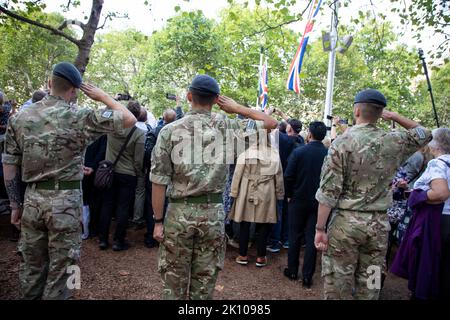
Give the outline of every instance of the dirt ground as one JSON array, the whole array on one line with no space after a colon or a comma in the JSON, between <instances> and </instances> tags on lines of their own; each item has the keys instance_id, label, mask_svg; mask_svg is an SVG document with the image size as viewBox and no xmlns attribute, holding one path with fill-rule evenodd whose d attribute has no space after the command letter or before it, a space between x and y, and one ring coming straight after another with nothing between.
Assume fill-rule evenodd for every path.
<instances>
[{"instance_id":1,"label":"dirt ground","mask_svg":"<svg viewBox=\"0 0 450 320\"><path fill-rule=\"evenodd\" d=\"M82 259L80 263L81 271L81 289L75 293L75 299L130 299L149 300L160 299L163 284L157 271L157 248L149 249L143 246L143 238L144 230L134 231L130 229L127 234L131 246L129 250L124 252L100 251L97 247L97 239L89 239L83 242ZM313 279L313 287L308 290L303 289L300 282L287 280L282 273L287 261L287 250L283 249L280 253L274 254L268 252L268 266L260 269L255 266L256 252L253 246L249 252L250 264L246 266L237 265L234 260L238 253L237 249L228 246L224 269L220 274L216 287L214 298L219 300L238 299L259 300L263 299L274 300L289 300L322 299L322 292L323 284L320 275L320 269L321 260L319 256L317 263L316 273ZM0 300L19 298L19 289L18 274L20 257L16 254L17 243L10 241L11 233L11 227L9 223L9 216L0 216ZM402 300L409 299L409 295L406 281L389 274L382 292L381 299L388 300Z\"/></svg>"}]
</instances>

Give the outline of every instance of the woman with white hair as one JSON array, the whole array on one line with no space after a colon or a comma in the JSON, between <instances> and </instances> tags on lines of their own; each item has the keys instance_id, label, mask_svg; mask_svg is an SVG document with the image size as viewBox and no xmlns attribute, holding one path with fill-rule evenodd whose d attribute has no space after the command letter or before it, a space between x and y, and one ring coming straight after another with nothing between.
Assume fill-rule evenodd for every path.
<instances>
[{"instance_id":1,"label":"woman with white hair","mask_svg":"<svg viewBox=\"0 0 450 320\"><path fill-rule=\"evenodd\" d=\"M446 299L450 298L450 128L440 128L433 131L433 140L429 143L430 151L435 158L429 162L427 168L420 178L414 183L414 189L407 204L413 209L413 215L402 243L390 271L399 276L409 279L409 288L413 293L413 298L425 299L442 297Z\"/></svg>"}]
</instances>

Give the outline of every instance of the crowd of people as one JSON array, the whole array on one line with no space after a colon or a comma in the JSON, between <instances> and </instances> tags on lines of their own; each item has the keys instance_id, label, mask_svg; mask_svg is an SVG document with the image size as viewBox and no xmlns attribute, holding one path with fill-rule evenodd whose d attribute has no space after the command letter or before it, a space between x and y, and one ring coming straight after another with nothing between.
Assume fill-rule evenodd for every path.
<instances>
[{"instance_id":1,"label":"crowd of people","mask_svg":"<svg viewBox=\"0 0 450 320\"><path fill-rule=\"evenodd\" d=\"M152 113L134 99L120 95L113 98L94 86L83 83L80 73L70 63L59 63L54 69L46 91L39 90L19 109L0 92L0 132L4 182L2 197L9 197L12 224L21 230L19 248L23 260L20 273L23 298L61 299L71 297L71 291L65 286L67 275L64 270L79 259L82 239L99 238L99 250L128 250L127 229L147 228L143 241L147 248L159 247L158 267L164 283L163 299L212 299L217 274L223 267L226 243L239 249L235 262L244 266L250 264L249 246L256 245L255 266L262 268L271 263L267 256L287 249L286 267L281 274L294 282L301 278L303 287L311 289L318 251L322 251L322 271L325 299L378 299L381 287L369 288L370 267L380 267L382 279L387 265L394 274L408 279L413 299L450 297L450 128L438 128L432 133L415 122L386 110L387 101L381 92L371 89L363 90L355 96L353 125L336 117L330 129L322 121L314 121L306 125L274 108L263 112L245 107L222 95L215 79L205 75L195 77L186 96L191 108L184 114L181 99L177 96L175 108L168 108L158 121L151 121ZM79 108L75 103L78 88L92 99L104 103L108 108L98 110ZM376 126L380 118L397 123L406 130L384 131ZM98 181L101 170L111 168L111 183L106 186ZM210 111L216 103L223 112L238 115L234 118ZM399 247L391 266L393 248ZM302 264L299 255L303 247L305 252ZM114 234L109 234L114 219ZM230 152L232 161L224 160Z\"/></svg>"}]
</instances>

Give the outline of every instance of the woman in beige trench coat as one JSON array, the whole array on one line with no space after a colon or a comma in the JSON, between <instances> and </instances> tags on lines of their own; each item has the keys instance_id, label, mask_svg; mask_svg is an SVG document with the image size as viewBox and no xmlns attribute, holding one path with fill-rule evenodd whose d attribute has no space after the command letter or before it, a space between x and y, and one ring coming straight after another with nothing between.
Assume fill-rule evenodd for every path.
<instances>
[{"instance_id":1,"label":"woman in beige trench coat","mask_svg":"<svg viewBox=\"0 0 450 320\"><path fill-rule=\"evenodd\" d=\"M242 265L248 265L247 249L248 251L249 232L251 223L256 223L257 245L257 255L256 266L261 267L267 265L266 254L266 248L267 238L271 230L273 224L277 223L277 199L281 201L284 197L284 189L282 168L278 151L269 145L265 144L260 147L255 143L250 146L247 150L238 157L236 166L232 182L230 196L235 198L230 212L229 219L240 224L239 255L236 259L236 262Z\"/></svg>"}]
</instances>

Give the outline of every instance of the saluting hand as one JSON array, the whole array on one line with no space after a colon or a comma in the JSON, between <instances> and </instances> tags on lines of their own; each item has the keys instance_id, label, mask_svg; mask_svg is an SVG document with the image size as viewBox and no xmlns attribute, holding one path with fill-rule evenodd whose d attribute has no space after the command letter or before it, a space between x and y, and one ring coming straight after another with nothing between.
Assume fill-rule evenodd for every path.
<instances>
[{"instance_id":1,"label":"saluting hand","mask_svg":"<svg viewBox=\"0 0 450 320\"><path fill-rule=\"evenodd\" d=\"M96 101L98 101L102 102L104 98L108 96L103 90L94 86L90 84L82 83L80 87L81 90L90 98Z\"/></svg>"},{"instance_id":2,"label":"saluting hand","mask_svg":"<svg viewBox=\"0 0 450 320\"><path fill-rule=\"evenodd\" d=\"M316 249L320 251L326 251L328 247L328 237L326 233L322 231L316 231L315 239L314 241Z\"/></svg>"},{"instance_id":3,"label":"saluting hand","mask_svg":"<svg viewBox=\"0 0 450 320\"><path fill-rule=\"evenodd\" d=\"M241 106L239 104L232 99L228 97L224 96L219 96L219 99L218 104L221 109L222 110L226 112L231 114L236 113L237 109Z\"/></svg>"},{"instance_id":4,"label":"saluting hand","mask_svg":"<svg viewBox=\"0 0 450 320\"><path fill-rule=\"evenodd\" d=\"M386 110L383 110L382 114L381 116L383 120L390 121L394 120L394 119L396 115L396 114L397 113Z\"/></svg>"}]
</instances>

